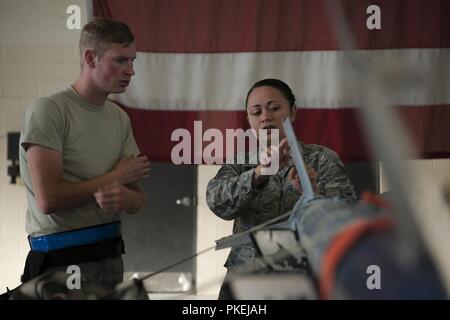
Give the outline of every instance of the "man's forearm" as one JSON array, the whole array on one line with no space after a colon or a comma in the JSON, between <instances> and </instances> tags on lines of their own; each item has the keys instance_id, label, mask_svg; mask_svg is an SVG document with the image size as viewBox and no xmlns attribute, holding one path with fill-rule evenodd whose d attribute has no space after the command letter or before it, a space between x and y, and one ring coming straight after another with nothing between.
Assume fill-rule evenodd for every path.
<instances>
[{"instance_id":1,"label":"man's forearm","mask_svg":"<svg viewBox=\"0 0 450 320\"><path fill-rule=\"evenodd\" d=\"M145 204L147 200L146 195L143 191L139 190L134 190L130 188L126 187L127 191L125 195L125 207L124 211L129 214L134 214L138 212Z\"/></svg>"},{"instance_id":2,"label":"man's forearm","mask_svg":"<svg viewBox=\"0 0 450 320\"><path fill-rule=\"evenodd\" d=\"M38 203L44 213L49 214L54 212L79 206L93 198L93 194L97 191L100 186L106 185L117 181L117 177L113 171L112 171L105 174L86 181L74 182L70 182L66 180L62 180L56 183L52 186L47 186L43 188L43 192L41 196L42 199L38 199Z\"/></svg>"}]
</instances>

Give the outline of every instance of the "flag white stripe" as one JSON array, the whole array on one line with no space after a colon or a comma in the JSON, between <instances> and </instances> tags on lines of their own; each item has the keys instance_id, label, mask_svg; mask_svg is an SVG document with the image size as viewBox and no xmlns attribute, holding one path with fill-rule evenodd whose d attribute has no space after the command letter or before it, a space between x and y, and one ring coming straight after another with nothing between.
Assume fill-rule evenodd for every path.
<instances>
[{"instance_id":1,"label":"flag white stripe","mask_svg":"<svg viewBox=\"0 0 450 320\"><path fill-rule=\"evenodd\" d=\"M264 52L209 54L183 54L138 52L134 67L136 73L126 93L112 97L129 107L156 110L243 110L246 92L254 82L264 78L280 78L289 84L297 98L297 105L304 108L338 108L358 106L357 94L347 87L340 71L343 59L349 58L350 51L305 51L301 52ZM389 68L393 72L388 87L393 89L389 102L394 105L409 105L413 106L450 104L450 90L444 90L450 87L450 49L386 49L382 50L360 50L352 52L368 63L373 63L382 68ZM407 94L399 94L401 87L397 87L404 79L410 86ZM396 70L401 61L406 68L402 68L403 77L399 78Z\"/></svg>"}]
</instances>

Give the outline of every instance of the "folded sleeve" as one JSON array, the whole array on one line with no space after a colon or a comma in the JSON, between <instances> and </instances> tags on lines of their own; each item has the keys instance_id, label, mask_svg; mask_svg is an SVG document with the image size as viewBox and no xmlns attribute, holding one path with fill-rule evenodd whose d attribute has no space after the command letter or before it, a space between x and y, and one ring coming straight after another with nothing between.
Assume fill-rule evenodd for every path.
<instances>
[{"instance_id":1,"label":"folded sleeve","mask_svg":"<svg viewBox=\"0 0 450 320\"><path fill-rule=\"evenodd\" d=\"M57 105L51 100L47 98L39 98L33 100L29 106L25 114L22 129L20 141L20 145L26 149L29 144L36 144L61 152L63 151L63 145L65 134L65 125L63 117Z\"/></svg>"}]
</instances>

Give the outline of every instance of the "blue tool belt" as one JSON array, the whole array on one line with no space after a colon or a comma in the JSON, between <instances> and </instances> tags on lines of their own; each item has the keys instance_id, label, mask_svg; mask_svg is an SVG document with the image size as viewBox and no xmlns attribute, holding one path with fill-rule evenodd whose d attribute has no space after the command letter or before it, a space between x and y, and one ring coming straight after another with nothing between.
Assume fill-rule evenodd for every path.
<instances>
[{"instance_id":1,"label":"blue tool belt","mask_svg":"<svg viewBox=\"0 0 450 320\"><path fill-rule=\"evenodd\" d=\"M27 237L32 251L41 252L47 252L60 249L85 245L90 244L104 240L115 238L120 236L120 222L113 223L101 225L58 233L48 235L33 237Z\"/></svg>"}]
</instances>

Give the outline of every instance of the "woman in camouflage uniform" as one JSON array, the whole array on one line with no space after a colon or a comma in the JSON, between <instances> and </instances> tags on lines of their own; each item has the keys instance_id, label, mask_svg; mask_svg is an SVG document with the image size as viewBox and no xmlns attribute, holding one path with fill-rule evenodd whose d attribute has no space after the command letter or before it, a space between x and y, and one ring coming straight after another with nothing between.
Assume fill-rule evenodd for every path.
<instances>
[{"instance_id":1,"label":"woman in camouflage uniform","mask_svg":"<svg viewBox=\"0 0 450 320\"><path fill-rule=\"evenodd\" d=\"M209 208L219 217L226 220L234 220L233 234L240 233L275 217L290 211L301 196L302 192L298 178L289 155L289 147L283 131L282 121L288 117L294 122L296 115L295 97L288 85L277 79L265 79L255 83L249 91L245 102L248 119L251 128L257 132L261 129L278 129L280 138L279 153L279 169L277 173L269 176L261 174L262 164L227 164L221 167L216 176L208 183L206 197ZM303 157L309 173L315 192L327 197L339 196L349 201L356 200L354 189L339 157L333 150L316 144L305 144L300 142L303 152ZM253 268L257 251L253 245L245 245L232 248L225 265L229 272ZM219 299L230 298L222 286Z\"/></svg>"}]
</instances>

